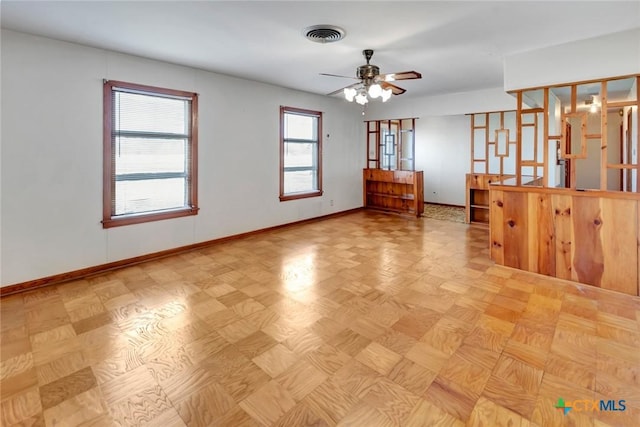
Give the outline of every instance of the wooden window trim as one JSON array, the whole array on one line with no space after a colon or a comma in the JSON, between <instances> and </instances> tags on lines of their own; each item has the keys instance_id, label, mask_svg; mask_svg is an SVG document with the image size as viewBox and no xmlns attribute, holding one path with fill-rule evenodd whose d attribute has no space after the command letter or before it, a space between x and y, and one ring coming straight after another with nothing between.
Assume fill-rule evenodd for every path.
<instances>
[{"instance_id":1,"label":"wooden window trim","mask_svg":"<svg viewBox=\"0 0 640 427\"><path fill-rule=\"evenodd\" d=\"M112 81L105 80L103 86L103 217L102 224L103 228L109 228L195 215L199 212L197 197L198 158L198 97L196 93L112 80ZM191 98L190 131L191 138L190 145L190 160L189 164L190 172L189 195L191 206L163 211L152 211L148 213L139 213L128 215L120 215L115 218L112 214L112 201L115 190L115 181L113 177L114 170L111 135L113 126L112 119L113 91L114 87L171 96Z\"/></svg>"},{"instance_id":2,"label":"wooden window trim","mask_svg":"<svg viewBox=\"0 0 640 427\"><path fill-rule=\"evenodd\" d=\"M322 183L322 121L323 117L322 112L311 110L292 107L280 106L280 137L279 141L280 150L279 176L280 174L279 192L279 201L287 201L315 197L323 196ZM318 135L318 169L317 173L318 189L307 192L292 193L284 194L284 149L285 143L284 139L285 129L284 119L285 113L299 114L317 117L318 121L318 127L317 131Z\"/></svg>"}]
</instances>

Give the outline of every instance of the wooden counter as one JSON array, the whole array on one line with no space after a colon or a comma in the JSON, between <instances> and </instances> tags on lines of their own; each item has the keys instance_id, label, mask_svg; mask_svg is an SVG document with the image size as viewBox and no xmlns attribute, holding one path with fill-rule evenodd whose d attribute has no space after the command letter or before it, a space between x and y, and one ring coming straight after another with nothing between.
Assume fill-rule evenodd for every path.
<instances>
[{"instance_id":1,"label":"wooden counter","mask_svg":"<svg viewBox=\"0 0 640 427\"><path fill-rule=\"evenodd\" d=\"M573 190L525 186L490 185L490 242L491 258L498 264L591 285L632 295L639 295L639 256L638 247L640 226L639 207L640 195L636 193Z\"/></svg>"}]
</instances>

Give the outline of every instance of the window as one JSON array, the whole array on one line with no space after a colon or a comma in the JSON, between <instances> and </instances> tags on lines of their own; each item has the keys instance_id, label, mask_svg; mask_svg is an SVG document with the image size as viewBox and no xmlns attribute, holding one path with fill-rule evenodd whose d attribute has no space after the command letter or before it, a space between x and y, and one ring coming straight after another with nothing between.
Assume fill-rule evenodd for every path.
<instances>
[{"instance_id":1,"label":"window","mask_svg":"<svg viewBox=\"0 0 640 427\"><path fill-rule=\"evenodd\" d=\"M104 158L103 227L106 228L197 214L197 94L115 81L105 81L104 86Z\"/></svg>"},{"instance_id":2,"label":"window","mask_svg":"<svg viewBox=\"0 0 640 427\"><path fill-rule=\"evenodd\" d=\"M287 107L280 107L280 201L319 196L322 196L322 145L321 141L322 129L322 113L320 112Z\"/></svg>"}]
</instances>

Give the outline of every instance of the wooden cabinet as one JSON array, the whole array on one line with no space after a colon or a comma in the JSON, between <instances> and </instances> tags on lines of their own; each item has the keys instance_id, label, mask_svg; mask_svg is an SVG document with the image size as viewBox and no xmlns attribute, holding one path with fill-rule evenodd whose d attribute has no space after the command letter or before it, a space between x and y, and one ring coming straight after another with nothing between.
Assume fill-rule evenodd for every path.
<instances>
[{"instance_id":1,"label":"wooden cabinet","mask_svg":"<svg viewBox=\"0 0 640 427\"><path fill-rule=\"evenodd\" d=\"M466 223L489 224L489 207L490 203L489 190L489 185L494 182L499 182L506 178L512 177L512 175L486 174L466 174Z\"/></svg>"},{"instance_id":2,"label":"wooden cabinet","mask_svg":"<svg viewBox=\"0 0 640 427\"><path fill-rule=\"evenodd\" d=\"M363 174L363 201L365 207L406 214L410 214L420 217L424 211L423 176L423 171L417 171L387 170L378 169L364 169Z\"/></svg>"}]
</instances>

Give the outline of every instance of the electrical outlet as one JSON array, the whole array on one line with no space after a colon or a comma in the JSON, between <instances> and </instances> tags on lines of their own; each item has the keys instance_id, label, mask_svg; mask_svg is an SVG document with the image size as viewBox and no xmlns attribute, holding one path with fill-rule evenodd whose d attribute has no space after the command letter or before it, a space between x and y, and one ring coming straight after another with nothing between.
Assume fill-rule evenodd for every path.
<instances>
[{"instance_id":1,"label":"electrical outlet","mask_svg":"<svg viewBox=\"0 0 640 427\"><path fill-rule=\"evenodd\" d=\"M330 201L330 206L334 206L334 202L332 198Z\"/></svg>"}]
</instances>

